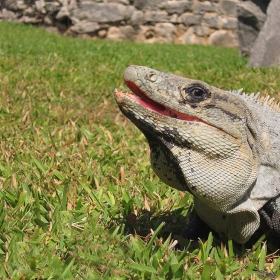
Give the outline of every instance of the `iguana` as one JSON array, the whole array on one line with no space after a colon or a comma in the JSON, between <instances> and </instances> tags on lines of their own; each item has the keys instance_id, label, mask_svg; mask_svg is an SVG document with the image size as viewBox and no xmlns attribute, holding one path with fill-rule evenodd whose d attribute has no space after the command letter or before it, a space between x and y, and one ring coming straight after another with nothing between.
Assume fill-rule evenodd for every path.
<instances>
[{"instance_id":1,"label":"iguana","mask_svg":"<svg viewBox=\"0 0 280 280\"><path fill-rule=\"evenodd\" d=\"M124 81L133 93L124 93L115 89L115 99L122 113L135 124L146 137L150 147L150 156L152 168L158 177L166 184L181 191L189 191L194 197L194 204L199 219L224 238L230 238L239 243L245 243L259 227L261 218L265 221L267 229L270 228L280 238L280 115L279 103L267 97L260 97L259 93L250 95L242 93L242 90L234 91L225 91L198 80L194 80L154 70L148 67L131 65L124 71Z\"/></svg>"}]
</instances>

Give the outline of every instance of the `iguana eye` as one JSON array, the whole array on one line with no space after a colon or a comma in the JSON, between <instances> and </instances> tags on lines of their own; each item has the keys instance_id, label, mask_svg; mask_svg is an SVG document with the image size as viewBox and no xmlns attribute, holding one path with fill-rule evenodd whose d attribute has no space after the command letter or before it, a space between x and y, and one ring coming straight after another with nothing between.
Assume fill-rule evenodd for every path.
<instances>
[{"instance_id":1,"label":"iguana eye","mask_svg":"<svg viewBox=\"0 0 280 280\"><path fill-rule=\"evenodd\" d=\"M211 95L210 91L201 85L198 85L194 84L189 86L188 86L183 89L184 93L186 94L185 99L186 102L199 102L208 99Z\"/></svg>"}]
</instances>

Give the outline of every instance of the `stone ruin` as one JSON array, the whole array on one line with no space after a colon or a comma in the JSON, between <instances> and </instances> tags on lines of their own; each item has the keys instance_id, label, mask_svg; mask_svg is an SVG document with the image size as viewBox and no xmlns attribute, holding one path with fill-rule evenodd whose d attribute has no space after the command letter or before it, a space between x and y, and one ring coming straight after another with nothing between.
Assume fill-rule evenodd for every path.
<instances>
[{"instance_id":1,"label":"stone ruin","mask_svg":"<svg viewBox=\"0 0 280 280\"><path fill-rule=\"evenodd\" d=\"M42 26L66 35L88 38L96 38L112 40L125 40L150 43L159 42L186 44L196 44L233 47L238 47L241 55L249 56L252 52L253 57L248 65L278 65L280 53L280 35L279 28L280 0L173 0L169 1L165 0L0 0L0 20L11 21ZM273 6L270 10L271 19L266 21L268 5ZM258 54L260 48L264 55ZM264 26L266 31L260 32ZM261 39L257 38L260 33Z\"/></svg>"},{"instance_id":2,"label":"stone ruin","mask_svg":"<svg viewBox=\"0 0 280 280\"><path fill-rule=\"evenodd\" d=\"M216 0L212 1L194 0L165 1L163 0L135 0L133 1L125 0L33 0L1 0L2 19L4 20L43 25L51 29L74 36L98 38L113 40L128 40L140 42L160 42L190 44L216 45L238 47L237 28L237 6L238 0Z\"/></svg>"}]
</instances>

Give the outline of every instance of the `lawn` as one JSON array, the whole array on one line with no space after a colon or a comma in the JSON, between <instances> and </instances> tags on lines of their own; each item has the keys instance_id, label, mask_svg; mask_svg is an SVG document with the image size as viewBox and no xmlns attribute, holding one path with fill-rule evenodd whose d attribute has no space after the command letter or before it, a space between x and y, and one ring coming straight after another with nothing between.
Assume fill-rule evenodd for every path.
<instances>
[{"instance_id":1,"label":"lawn","mask_svg":"<svg viewBox=\"0 0 280 280\"><path fill-rule=\"evenodd\" d=\"M178 245L176 236L185 223L185 216L193 213L192 195L174 190L163 184L152 172L149 161L149 149L144 137L120 112L113 98L113 89L127 90L122 79L122 73L129 64L143 65L195 79L199 79L224 89L243 89L247 92L259 92L280 98L280 70L246 68L247 59L238 56L238 50L229 48L197 46L104 41L64 37L39 28L0 21L0 243L0 279L205 279L276 279L279 274L280 259L273 244L265 241L267 236L262 236L251 245L239 246L230 242L222 243L211 235L206 240Z\"/></svg>"}]
</instances>

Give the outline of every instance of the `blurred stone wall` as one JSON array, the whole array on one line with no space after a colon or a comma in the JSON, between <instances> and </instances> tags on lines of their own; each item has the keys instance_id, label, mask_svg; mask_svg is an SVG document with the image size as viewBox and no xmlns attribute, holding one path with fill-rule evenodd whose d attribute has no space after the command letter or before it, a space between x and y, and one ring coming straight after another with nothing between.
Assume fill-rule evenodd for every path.
<instances>
[{"instance_id":1,"label":"blurred stone wall","mask_svg":"<svg viewBox=\"0 0 280 280\"><path fill-rule=\"evenodd\" d=\"M240 0L213 0L209 1L199 0L175 0L171 1L159 0L50 0L0 0L0 20L20 22L29 24L40 25L67 35L107 39L112 40L128 40L142 42L160 42L190 44L217 45L224 46L237 47L238 43L237 28L238 24L237 13L237 7Z\"/></svg>"}]
</instances>

